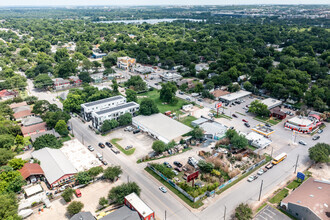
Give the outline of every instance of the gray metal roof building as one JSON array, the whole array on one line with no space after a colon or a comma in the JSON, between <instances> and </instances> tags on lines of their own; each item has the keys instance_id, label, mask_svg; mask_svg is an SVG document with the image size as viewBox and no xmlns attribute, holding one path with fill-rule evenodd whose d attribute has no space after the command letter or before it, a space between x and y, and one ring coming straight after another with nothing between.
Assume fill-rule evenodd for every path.
<instances>
[{"instance_id":1,"label":"gray metal roof building","mask_svg":"<svg viewBox=\"0 0 330 220\"><path fill-rule=\"evenodd\" d=\"M88 107L100 105L106 103L111 102L122 99L126 99L122 96L116 96L108 98L107 98L91 102L82 104L83 107L83 105L87 107Z\"/></svg>"},{"instance_id":2,"label":"gray metal roof building","mask_svg":"<svg viewBox=\"0 0 330 220\"><path fill-rule=\"evenodd\" d=\"M31 153L32 157L39 160L40 161L40 165L42 169L49 184L52 185L60 179L66 175L75 174L77 173L77 171L68 159L61 150L57 149L52 149L47 147L42 149L35 151Z\"/></svg>"},{"instance_id":3,"label":"gray metal roof building","mask_svg":"<svg viewBox=\"0 0 330 220\"><path fill-rule=\"evenodd\" d=\"M80 212L76 214L69 219L71 220L93 220L97 219L90 213L92 212Z\"/></svg>"},{"instance_id":4,"label":"gray metal roof building","mask_svg":"<svg viewBox=\"0 0 330 220\"><path fill-rule=\"evenodd\" d=\"M126 206L125 205L123 206L117 210L107 215L100 219L101 220L139 220L141 219L138 213L137 212L130 209Z\"/></svg>"},{"instance_id":5,"label":"gray metal roof building","mask_svg":"<svg viewBox=\"0 0 330 220\"><path fill-rule=\"evenodd\" d=\"M177 140L179 138L183 135L193 130L189 127L169 117L164 115L165 114L157 113L159 114L155 114L148 116L139 115L139 116L133 118L133 125L143 130L153 137L162 141L166 143L168 143L173 140Z\"/></svg>"}]
</instances>

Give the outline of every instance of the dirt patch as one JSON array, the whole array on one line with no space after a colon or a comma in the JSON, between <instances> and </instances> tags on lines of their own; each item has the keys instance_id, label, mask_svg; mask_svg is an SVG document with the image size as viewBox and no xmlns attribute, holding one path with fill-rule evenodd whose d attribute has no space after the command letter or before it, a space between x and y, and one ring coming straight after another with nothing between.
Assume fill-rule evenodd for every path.
<instances>
[{"instance_id":1,"label":"dirt patch","mask_svg":"<svg viewBox=\"0 0 330 220\"><path fill-rule=\"evenodd\" d=\"M330 181L330 165L325 163L320 164L320 163L312 166L309 170L312 174L315 179L321 180L325 180Z\"/></svg>"}]
</instances>

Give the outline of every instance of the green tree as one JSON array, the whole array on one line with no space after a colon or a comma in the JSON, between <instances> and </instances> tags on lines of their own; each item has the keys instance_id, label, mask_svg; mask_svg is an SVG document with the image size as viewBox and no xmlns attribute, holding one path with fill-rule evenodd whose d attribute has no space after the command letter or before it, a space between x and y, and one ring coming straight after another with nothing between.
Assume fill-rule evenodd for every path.
<instances>
[{"instance_id":1,"label":"green tree","mask_svg":"<svg viewBox=\"0 0 330 220\"><path fill-rule=\"evenodd\" d=\"M93 178L97 176L101 173L103 172L103 168L99 166L95 167L93 167L88 170L89 175Z\"/></svg>"},{"instance_id":2,"label":"green tree","mask_svg":"<svg viewBox=\"0 0 330 220\"><path fill-rule=\"evenodd\" d=\"M46 100L40 100L36 101L33 107L32 113L43 116L47 112L54 112L60 110L57 106L56 104L51 104Z\"/></svg>"},{"instance_id":3,"label":"green tree","mask_svg":"<svg viewBox=\"0 0 330 220\"><path fill-rule=\"evenodd\" d=\"M50 134L46 134L44 135L39 137L33 142L33 146L35 150L38 150L47 147L51 148L58 149L62 147L62 142L57 139L54 135Z\"/></svg>"},{"instance_id":4,"label":"green tree","mask_svg":"<svg viewBox=\"0 0 330 220\"><path fill-rule=\"evenodd\" d=\"M88 72L81 72L78 76L81 81L82 79L82 82L87 83L88 83L92 82L92 78L90 76Z\"/></svg>"},{"instance_id":5,"label":"green tree","mask_svg":"<svg viewBox=\"0 0 330 220\"><path fill-rule=\"evenodd\" d=\"M235 84L231 83L230 83L228 87L228 91L231 92L236 92L240 90L240 86L236 83Z\"/></svg>"},{"instance_id":6,"label":"green tree","mask_svg":"<svg viewBox=\"0 0 330 220\"><path fill-rule=\"evenodd\" d=\"M248 146L248 141L245 137L244 135L239 135L237 134L233 136L230 141L231 141L231 144L236 147L241 149L246 148L247 144Z\"/></svg>"},{"instance_id":7,"label":"green tree","mask_svg":"<svg viewBox=\"0 0 330 220\"><path fill-rule=\"evenodd\" d=\"M117 79L113 79L112 81L112 85L113 93L118 94L119 92L118 88L118 84L116 80Z\"/></svg>"},{"instance_id":8,"label":"green tree","mask_svg":"<svg viewBox=\"0 0 330 220\"><path fill-rule=\"evenodd\" d=\"M84 206L84 204L82 202L78 201L74 201L67 206L67 211L70 216L72 216L80 212Z\"/></svg>"},{"instance_id":9,"label":"green tree","mask_svg":"<svg viewBox=\"0 0 330 220\"><path fill-rule=\"evenodd\" d=\"M195 127L191 132L191 136L196 139L201 139L203 137L204 133L202 129L198 127Z\"/></svg>"},{"instance_id":10,"label":"green tree","mask_svg":"<svg viewBox=\"0 0 330 220\"><path fill-rule=\"evenodd\" d=\"M113 167L108 167L104 170L103 175L103 176L105 179L109 179L110 181L114 181L115 179L119 177L120 174L122 174L122 170L121 170L120 166L111 166Z\"/></svg>"},{"instance_id":11,"label":"green tree","mask_svg":"<svg viewBox=\"0 0 330 220\"><path fill-rule=\"evenodd\" d=\"M130 113L126 113L124 114L120 116L119 115L118 121L120 126L122 126L127 125L132 123L132 115Z\"/></svg>"},{"instance_id":12,"label":"green tree","mask_svg":"<svg viewBox=\"0 0 330 220\"><path fill-rule=\"evenodd\" d=\"M4 134L0 135L0 148L4 148L9 149L14 145L15 141L15 137L13 135L9 134Z\"/></svg>"},{"instance_id":13,"label":"green tree","mask_svg":"<svg viewBox=\"0 0 330 220\"><path fill-rule=\"evenodd\" d=\"M58 77L65 78L67 78L77 71L76 69L78 65L77 64L77 63L71 60L65 60L65 61L58 63L55 69L56 69L55 72L56 73Z\"/></svg>"},{"instance_id":14,"label":"green tree","mask_svg":"<svg viewBox=\"0 0 330 220\"><path fill-rule=\"evenodd\" d=\"M14 170L18 170L22 168L26 162L27 161L20 159L22 158L15 158L11 159L9 162L8 160L8 165L12 167Z\"/></svg>"},{"instance_id":15,"label":"green tree","mask_svg":"<svg viewBox=\"0 0 330 220\"><path fill-rule=\"evenodd\" d=\"M246 89L248 91L253 91L254 88L252 84L248 81L244 82L243 85L244 89Z\"/></svg>"},{"instance_id":16,"label":"green tree","mask_svg":"<svg viewBox=\"0 0 330 220\"><path fill-rule=\"evenodd\" d=\"M140 76L131 76L131 78L125 82L125 86L131 88L135 91L142 92L140 91L145 91L147 90L147 86L146 84Z\"/></svg>"},{"instance_id":17,"label":"green tree","mask_svg":"<svg viewBox=\"0 0 330 220\"><path fill-rule=\"evenodd\" d=\"M60 120L56 123L55 130L62 136L66 136L70 133L69 132L67 128L66 122L64 120Z\"/></svg>"},{"instance_id":18,"label":"green tree","mask_svg":"<svg viewBox=\"0 0 330 220\"><path fill-rule=\"evenodd\" d=\"M99 200L99 205L102 207L106 206L109 202L105 197L101 197Z\"/></svg>"},{"instance_id":19,"label":"green tree","mask_svg":"<svg viewBox=\"0 0 330 220\"><path fill-rule=\"evenodd\" d=\"M75 177L79 184L88 184L92 179L92 178L89 173L90 172L78 172L75 176Z\"/></svg>"},{"instance_id":20,"label":"green tree","mask_svg":"<svg viewBox=\"0 0 330 220\"><path fill-rule=\"evenodd\" d=\"M152 147L152 148L155 152L160 153L164 152L166 149L166 144L163 142L159 140L157 140L153 142Z\"/></svg>"},{"instance_id":21,"label":"green tree","mask_svg":"<svg viewBox=\"0 0 330 220\"><path fill-rule=\"evenodd\" d=\"M148 98L145 98L141 100L139 112L142 115L150 115L156 113L160 112L159 111L159 110L156 104L152 99Z\"/></svg>"},{"instance_id":22,"label":"green tree","mask_svg":"<svg viewBox=\"0 0 330 220\"><path fill-rule=\"evenodd\" d=\"M73 199L74 191L72 188L68 188L64 190L61 195L62 197L65 201L65 202L69 202Z\"/></svg>"},{"instance_id":23,"label":"green tree","mask_svg":"<svg viewBox=\"0 0 330 220\"><path fill-rule=\"evenodd\" d=\"M105 120L102 125L101 127L101 131L103 132L107 132L119 126L119 124L117 120L113 119L111 120Z\"/></svg>"},{"instance_id":24,"label":"green tree","mask_svg":"<svg viewBox=\"0 0 330 220\"><path fill-rule=\"evenodd\" d=\"M15 144L18 145L23 145L24 143L24 139L21 135L17 135L15 139Z\"/></svg>"},{"instance_id":25,"label":"green tree","mask_svg":"<svg viewBox=\"0 0 330 220\"><path fill-rule=\"evenodd\" d=\"M198 83L196 84L194 89L196 93L201 93L203 91L204 87L202 83Z\"/></svg>"},{"instance_id":26,"label":"green tree","mask_svg":"<svg viewBox=\"0 0 330 220\"><path fill-rule=\"evenodd\" d=\"M69 54L66 48L62 48L58 49L55 53L54 58L56 62L61 62L62 60L67 59L69 58Z\"/></svg>"},{"instance_id":27,"label":"green tree","mask_svg":"<svg viewBox=\"0 0 330 220\"><path fill-rule=\"evenodd\" d=\"M175 96L177 89L176 85L172 82L168 82L161 85L161 87L162 87L160 91L160 99L165 102L172 103L173 103L176 98L175 97Z\"/></svg>"},{"instance_id":28,"label":"green tree","mask_svg":"<svg viewBox=\"0 0 330 220\"><path fill-rule=\"evenodd\" d=\"M268 109L267 105L266 105L262 103L258 100L256 100L251 103L249 108L249 112L256 114L257 116L268 117L269 117L270 113L270 111Z\"/></svg>"},{"instance_id":29,"label":"green tree","mask_svg":"<svg viewBox=\"0 0 330 220\"><path fill-rule=\"evenodd\" d=\"M249 220L253 218L252 213L253 215L252 209L246 204L241 203L241 204L238 205L235 210L235 219L240 220Z\"/></svg>"},{"instance_id":30,"label":"green tree","mask_svg":"<svg viewBox=\"0 0 330 220\"><path fill-rule=\"evenodd\" d=\"M84 102L81 96L77 94L75 94L69 93L66 100L63 103L63 109L68 112L74 112L79 113L81 109L81 104L85 103Z\"/></svg>"},{"instance_id":31,"label":"green tree","mask_svg":"<svg viewBox=\"0 0 330 220\"><path fill-rule=\"evenodd\" d=\"M15 194L13 193L3 193L1 194L0 195L0 219L9 220L17 220L22 219L17 215L18 209L18 201Z\"/></svg>"},{"instance_id":32,"label":"green tree","mask_svg":"<svg viewBox=\"0 0 330 220\"><path fill-rule=\"evenodd\" d=\"M317 163L326 163L330 162L330 145L325 143L317 143L317 144L310 148L309 149L309 155L310 159L316 162Z\"/></svg>"},{"instance_id":33,"label":"green tree","mask_svg":"<svg viewBox=\"0 0 330 220\"><path fill-rule=\"evenodd\" d=\"M38 75L34 80L33 83L35 88L40 89L46 89L54 84L54 83L50 77L46 74L42 74Z\"/></svg>"},{"instance_id":34,"label":"green tree","mask_svg":"<svg viewBox=\"0 0 330 220\"><path fill-rule=\"evenodd\" d=\"M208 173L212 173L210 172L214 169L214 165L211 163L203 161L205 160L200 160L199 159L198 166L202 172Z\"/></svg>"},{"instance_id":35,"label":"green tree","mask_svg":"<svg viewBox=\"0 0 330 220\"><path fill-rule=\"evenodd\" d=\"M52 129L53 127L54 129L59 120L64 120L66 124L71 117L69 114L60 110L59 110L55 112L46 112L46 113L42 118L46 123L48 128Z\"/></svg>"},{"instance_id":36,"label":"green tree","mask_svg":"<svg viewBox=\"0 0 330 220\"><path fill-rule=\"evenodd\" d=\"M128 89L125 91L127 102L137 102L137 94L134 90Z\"/></svg>"},{"instance_id":37,"label":"green tree","mask_svg":"<svg viewBox=\"0 0 330 220\"><path fill-rule=\"evenodd\" d=\"M139 196L141 191L140 187L134 182L128 182L130 183L125 183L119 186L115 187L114 187L109 191L108 198L109 199L113 202L117 204L123 204L125 196L126 196L134 192L135 193Z\"/></svg>"},{"instance_id":38,"label":"green tree","mask_svg":"<svg viewBox=\"0 0 330 220\"><path fill-rule=\"evenodd\" d=\"M0 166L7 164L8 161L14 157L14 152L13 152L10 150L2 148L0 148Z\"/></svg>"}]
</instances>

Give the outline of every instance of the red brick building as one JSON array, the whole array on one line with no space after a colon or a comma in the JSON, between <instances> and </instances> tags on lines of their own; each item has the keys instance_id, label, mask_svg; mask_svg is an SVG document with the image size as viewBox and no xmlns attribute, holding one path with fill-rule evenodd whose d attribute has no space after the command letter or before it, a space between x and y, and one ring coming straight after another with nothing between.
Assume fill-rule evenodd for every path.
<instances>
[{"instance_id":1,"label":"red brick building","mask_svg":"<svg viewBox=\"0 0 330 220\"><path fill-rule=\"evenodd\" d=\"M128 194L125 198L124 202L126 206L133 210L137 211L137 212L142 220L153 220L155 219L155 215L154 211L139 198L135 193Z\"/></svg>"}]
</instances>

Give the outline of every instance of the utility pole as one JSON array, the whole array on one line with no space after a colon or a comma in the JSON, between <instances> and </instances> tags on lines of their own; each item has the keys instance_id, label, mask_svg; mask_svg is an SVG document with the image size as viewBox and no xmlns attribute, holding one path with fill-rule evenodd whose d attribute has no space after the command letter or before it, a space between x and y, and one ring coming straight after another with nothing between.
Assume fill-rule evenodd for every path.
<instances>
[{"instance_id":1,"label":"utility pole","mask_svg":"<svg viewBox=\"0 0 330 220\"><path fill-rule=\"evenodd\" d=\"M262 191L263 181L264 180L262 180L260 188L259 197L258 201L260 201Z\"/></svg>"},{"instance_id":2,"label":"utility pole","mask_svg":"<svg viewBox=\"0 0 330 220\"><path fill-rule=\"evenodd\" d=\"M273 151L273 145L272 147L271 153L271 157L272 159Z\"/></svg>"},{"instance_id":3,"label":"utility pole","mask_svg":"<svg viewBox=\"0 0 330 220\"><path fill-rule=\"evenodd\" d=\"M297 161L296 159L295 169L294 173L296 173L298 161L299 159L299 155L297 155Z\"/></svg>"},{"instance_id":4,"label":"utility pole","mask_svg":"<svg viewBox=\"0 0 330 220\"><path fill-rule=\"evenodd\" d=\"M224 220L226 219L226 207L225 205L224 216Z\"/></svg>"},{"instance_id":5,"label":"utility pole","mask_svg":"<svg viewBox=\"0 0 330 220\"><path fill-rule=\"evenodd\" d=\"M127 177L127 181L129 184L129 174Z\"/></svg>"},{"instance_id":6,"label":"utility pole","mask_svg":"<svg viewBox=\"0 0 330 220\"><path fill-rule=\"evenodd\" d=\"M84 135L82 133L82 143L84 146Z\"/></svg>"},{"instance_id":7,"label":"utility pole","mask_svg":"<svg viewBox=\"0 0 330 220\"><path fill-rule=\"evenodd\" d=\"M166 220L166 209L165 211L165 220Z\"/></svg>"},{"instance_id":8,"label":"utility pole","mask_svg":"<svg viewBox=\"0 0 330 220\"><path fill-rule=\"evenodd\" d=\"M73 129L72 120L71 122L71 127L72 135L73 137Z\"/></svg>"}]
</instances>

